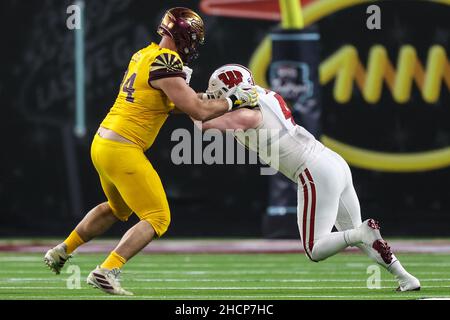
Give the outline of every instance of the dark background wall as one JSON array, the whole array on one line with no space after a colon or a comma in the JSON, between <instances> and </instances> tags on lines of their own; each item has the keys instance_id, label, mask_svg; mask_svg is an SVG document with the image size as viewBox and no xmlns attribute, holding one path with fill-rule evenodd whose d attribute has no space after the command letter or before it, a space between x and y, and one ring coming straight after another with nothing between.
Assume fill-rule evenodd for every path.
<instances>
[{"instance_id":1,"label":"dark background wall","mask_svg":"<svg viewBox=\"0 0 450 320\"><path fill-rule=\"evenodd\" d=\"M166 8L182 5L198 10L198 1L95 0L87 2L86 51L88 136L79 140L72 133L74 114L74 100L73 33L65 27L67 7L72 1L48 0L0 0L1 62L0 99L1 103L0 200L0 236L59 236L67 233L89 209L104 200L96 174L90 162L89 147L94 132L114 101L125 69L132 54L152 41L160 41L155 30ZM148 155L164 182L172 209L173 223L168 236L261 236L261 219L267 204L267 179L259 175L259 166L176 166L171 163L170 152L175 143L170 141L171 132L178 127L192 128L190 121L181 116L169 119ZM401 109L387 95L378 106L366 106L357 93L347 106L338 106L332 98L333 83L324 86L324 132L359 145L389 151L413 151L450 145L450 111L448 91L444 85L439 103L430 107L422 103L414 105L421 97L416 91L413 95L413 108ZM385 230L388 234L403 236L409 235L448 236L450 223L450 172L449 168L431 172L408 174L390 174L354 169L355 184L361 199L364 217L372 216L385 221ZM230 62L247 64L255 48L276 23L270 22L205 16L208 37L200 58L194 65L193 88L200 91L206 89L208 76L219 66ZM328 57L338 46L353 42L370 43L387 41L385 34L352 37L352 18L336 15L319 22L323 40L323 58ZM440 32L440 38L433 39L421 34L418 25L404 25L404 38L392 39L386 46L414 41L415 45L424 47L437 42L448 48L449 33L448 25L435 25L429 16L429 33ZM111 234L122 232L126 226L118 226ZM367 48L359 52L365 62ZM336 24L342 29L336 33ZM419 58L426 62L426 55Z\"/></svg>"}]
</instances>

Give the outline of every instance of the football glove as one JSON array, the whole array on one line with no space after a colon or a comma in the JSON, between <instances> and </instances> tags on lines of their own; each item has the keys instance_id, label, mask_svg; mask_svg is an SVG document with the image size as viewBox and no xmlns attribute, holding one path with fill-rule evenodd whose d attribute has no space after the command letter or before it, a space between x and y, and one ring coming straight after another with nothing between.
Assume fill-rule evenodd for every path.
<instances>
[{"instance_id":1,"label":"football glove","mask_svg":"<svg viewBox=\"0 0 450 320\"><path fill-rule=\"evenodd\" d=\"M258 93L255 87L249 86L245 86L241 85L234 88L234 89L230 95L227 99L229 106L229 111L236 109L245 107L249 108L253 108L257 107L259 102L258 98Z\"/></svg>"}]
</instances>

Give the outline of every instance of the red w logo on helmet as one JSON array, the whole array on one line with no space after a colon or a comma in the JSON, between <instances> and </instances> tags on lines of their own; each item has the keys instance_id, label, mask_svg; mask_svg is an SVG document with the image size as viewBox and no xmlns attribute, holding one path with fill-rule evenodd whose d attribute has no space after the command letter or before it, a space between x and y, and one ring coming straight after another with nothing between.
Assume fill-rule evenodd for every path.
<instances>
[{"instance_id":1,"label":"red w logo on helmet","mask_svg":"<svg viewBox=\"0 0 450 320\"><path fill-rule=\"evenodd\" d=\"M223 83L227 85L229 89L231 89L236 86L243 82L243 76L241 72L236 70L232 70L234 71L228 71L219 75L218 77Z\"/></svg>"}]
</instances>

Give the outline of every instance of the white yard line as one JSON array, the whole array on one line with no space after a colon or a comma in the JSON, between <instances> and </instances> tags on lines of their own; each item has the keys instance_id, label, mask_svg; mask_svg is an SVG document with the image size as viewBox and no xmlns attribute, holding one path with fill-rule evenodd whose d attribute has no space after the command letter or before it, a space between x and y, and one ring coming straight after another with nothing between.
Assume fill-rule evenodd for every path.
<instances>
[{"instance_id":1,"label":"white yard line","mask_svg":"<svg viewBox=\"0 0 450 320\"><path fill-rule=\"evenodd\" d=\"M0 262L40 262L44 259L36 257L31 257L23 256L21 257L0 257Z\"/></svg>"},{"instance_id":2,"label":"white yard line","mask_svg":"<svg viewBox=\"0 0 450 320\"><path fill-rule=\"evenodd\" d=\"M276 271L272 270L260 271L221 271L217 272L205 271L194 271L190 272L182 271L163 271L141 270L134 270L129 268L124 270L124 275L149 274L168 274L191 275L226 275L261 275L279 274L286 275L306 275L311 274L316 276L321 274L326 275L358 275L366 278L366 269L360 272L348 271L334 271L322 270L300 271L293 272L291 271ZM19 270L0 270L0 274L33 274L31 275L39 274L52 275L51 271L41 270L36 270L30 269L29 271ZM448 276L450 275L450 271L413 271L414 275L443 275ZM86 268L87 271L91 271L92 268ZM64 269L61 275L65 274Z\"/></svg>"},{"instance_id":3,"label":"white yard line","mask_svg":"<svg viewBox=\"0 0 450 320\"><path fill-rule=\"evenodd\" d=\"M209 283L259 283L263 282L270 283L314 283L318 282L331 283L357 283L366 282L366 279L360 278L362 279L253 279L255 280L247 279L197 279L193 278L179 279L148 279L144 278L132 279L130 278L125 280L128 282L155 282L159 283L170 282L180 282ZM20 283L31 282L66 282L66 278L62 277L53 279L43 278L12 278L0 279L0 283L9 283L16 282ZM450 278L433 278L429 279L425 278L421 278L421 282L435 282L450 281ZM381 279L380 282L397 282L393 279Z\"/></svg>"},{"instance_id":4,"label":"white yard line","mask_svg":"<svg viewBox=\"0 0 450 320\"><path fill-rule=\"evenodd\" d=\"M0 283L13 283L18 282L16 283L29 282L65 282L66 280L67 279L61 278L54 279L42 278L11 278L1 279L0 277Z\"/></svg>"},{"instance_id":5,"label":"white yard line","mask_svg":"<svg viewBox=\"0 0 450 320\"><path fill-rule=\"evenodd\" d=\"M206 300L210 299L214 300L227 299L233 300L237 299L248 300L258 300L262 301L266 300L289 299L334 299L355 300L378 299L386 299L393 298L410 300L415 298L410 296L403 296L400 292L399 294L385 295L381 296L377 295L356 295L358 296L350 295L267 295L263 296L259 295L223 295L193 296L189 295L177 296L142 295L130 296L80 295L82 296L76 296L76 299L103 300L135 300L142 300L146 299L155 300ZM24 300L62 300L67 299L74 300L74 295L59 295L58 297L52 296L45 296L33 297L19 298L15 296L6 296L5 299ZM432 295L433 299L449 299L449 296L439 295ZM221 304L226 304L226 302L221 302ZM416 299L423 300L420 298L416 298Z\"/></svg>"},{"instance_id":6,"label":"white yard line","mask_svg":"<svg viewBox=\"0 0 450 320\"><path fill-rule=\"evenodd\" d=\"M190 265L188 266L180 264L171 266L165 265L149 265L143 264L141 265L131 264L126 267L125 272L132 272L165 273L190 272L203 272L207 273L216 272L226 272L235 273L244 268L255 269L248 271L256 274L267 273L308 273L315 273L317 272L338 274L347 272L343 271L326 270L326 266L315 268L303 267L299 264L290 266L288 265L259 265L255 264L254 266L245 264L241 265L231 265L227 268L224 268L221 264L207 266ZM410 268L423 267L433 270L437 269L440 272L446 269L450 269L450 264L413 264L405 263L403 264L406 269ZM371 263L367 263L342 265L342 267L351 270L361 270L364 274ZM19 269L22 271L33 270L38 270L44 268L44 264L40 265L21 265ZM16 265L6 267L4 264L0 273L4 273L13 269L18 269ZM94 267L90 265L80 264L73 262L67 265L76 265L82 268L91 269ZM450 270L446 273L450 276Z\"/></svg>"},{"instance_id":7,"label":"white yard line","mask_svg":"<svg viewBox=\"0 0 450 320\"><path fill-rule=\"evenodd\" d=\"M402 264L406 267L429 267L446 268L450 267L450 263L416 263L414 262L410 263L406 262ZM370 263L371 262L367 263L345 263L346 267L353 268L358 268L367 267Z\"/></svg>"},{"instance_id":8,"label":"white yard line","mask_svg":"<svg viewBox=\"0 0 450 320\"><path fill-rule=\"evenodd\" d=\"M254 280L248 279L190 279L144 279L138 278L140 279L128 279L125 281L135 282L133 281L140 282L229 282L233 283L250 282L261 282L300 283L330 282L366 282L367 279L363 278L359 279L252 279ZM423 282L431 282L450 281L450 278L439 278L427 279L421 278L420 280ZM393 279L382 279L381 282L397 282Z\"/></svg>"},{"instance_id":9,"label":"white yard line","mask_svg":"<svg viewBox=\"0 0 450 320\"><path fill-rule=\"evenodd\" d=\"M44 288L43 286L37 287L39 286L33 287L25 287L19 286L21 287L15 286L17 287L7 286L0 286L0 290L13 290L21 292L19 291L23 290L67 290L66 287L62 286L60 287L52 286L54 287L49 286L45 286ZM87 286L85 290L89 289L87 288ZM0 293L1 295L1 291Z\"/></svg>"},{"instance_id":10,"label":"white yard line","mask_svg":"<svg viewBox=\"0 0 450 320\"><path fill-rule=\"evenodd\" d=\"M337 286L305 287L301 286L297 287L191 287L187 288L179 287L132 287L126 286L126 289L133 290L158 290L165 291L163 290L172 291L172 290L179 291L191 291L195 290L200 291L205 291L209 290L213 291L234 290L246 290L250 291L253 290L257 291L274 290L344 290L365 289L370 290L365 286ZM0 290L18 290L16 291L25 290L65 290L65 287L10 287L0 286ZM423 289L432 288L450 288L450 285L446 286L424 286ZM380 287L380 289L392 289L392 286L383 286L385 287ZM79 290L87 290L87 287ZM372 289L376 292L378 289Z\"/></svg>"},{"instance_id":11,"label":"white yard line","mask_svg":"<svg viewBox=\"0 0 450 320\"><path fill-rule=\"evenodd\" d=\"M132 262L129 264L129 268L138 268L161 267L166 269L175 268L173 269L186 268L215 268L219 265L227 264L231 268L240 268L252 266L259 268L283 268L302 267L302 260L297 263L291 261L287 263L281 261L268 263L263 261L259 262L255 261L246 263L238 263L219 261L216 263L201 263L203 262L196 263L191 261L188 263L166 263L162 262L158 263L136 263ZM0 257L0 262L8 263L9 262L13 263L20 262L25 264L20 267L22 268L32 268L37 267L30 263L43 263L42 258L28 257ZM402 263L407 267L425 267L446 268L450 268L450 263L444 262L429 263L421 262L406 262ZM367 261L347 263L343 262L342 265L349 268L365 268L372 263L368 258ZM71 264L80 265L89 263L81 259L78 261L72 260ZM318 270L312 267L316 265L311 264L305 268Z\"/></svg>"}]
</instances>

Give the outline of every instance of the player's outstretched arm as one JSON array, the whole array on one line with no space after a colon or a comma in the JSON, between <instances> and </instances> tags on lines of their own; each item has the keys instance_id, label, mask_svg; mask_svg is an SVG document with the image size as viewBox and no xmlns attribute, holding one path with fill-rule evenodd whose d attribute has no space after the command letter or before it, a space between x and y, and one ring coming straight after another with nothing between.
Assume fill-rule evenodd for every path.
<instances>
[{"instance_id":1,"label":"player's outstretched arm","mask_svg":"<svg viewBox=\"0 0 450 320\"><path fill-rule=\"evenodd\" d=\"M261 111L257 109L239 109L233 112L227 113L219 117L203 123L200 129L205 130L212 129L216 129L220 130L224 132L227 130L243 130L245 131L250 129L257 128L261 123L263 119L262 116Z\"/></svg>"},{"instance_id":2,"label":"player's outstretched arm","mask_svg":"<svg viewBox=\"0 0 450 320\"><path fill-rule=\"evenodd\" d=\"M179 77L174 77L172 78L166 78L154 81L151 83L153 87L161 89L176 106L178 109L187 114L196 120L201 121L208 121L224 114L230 110L230 106L228 101L224 99L220 100L202 100L193 89L188 86L183 78Z\"/></svg>"},{"instance_id":3,"label":"player's outstretched arm","mask_svg":"<svg viewBox=\"0 0 450 320\"><path fill-rule=\"evenodd\" d=\"M172 115L185 115L185 113L176 107L169 113ZM207 97L205 93L197 93L198 98L203 100L207 100ZM196 121L195 119L194 121Z\"/></svg>"}]
</instances>

